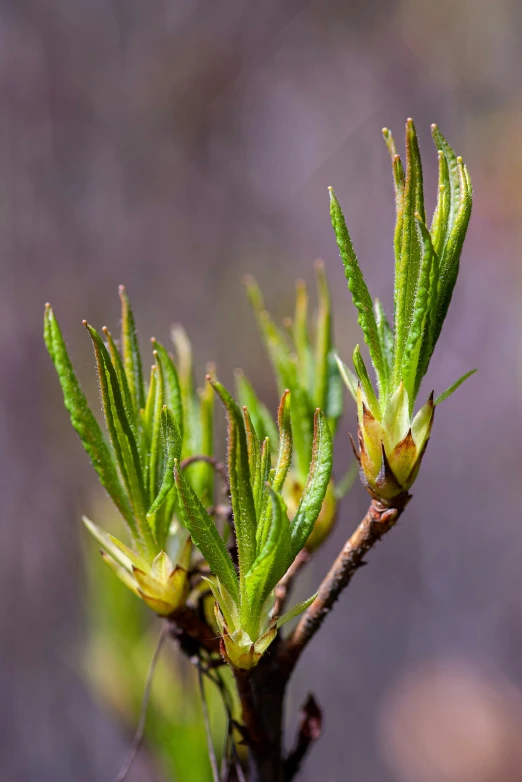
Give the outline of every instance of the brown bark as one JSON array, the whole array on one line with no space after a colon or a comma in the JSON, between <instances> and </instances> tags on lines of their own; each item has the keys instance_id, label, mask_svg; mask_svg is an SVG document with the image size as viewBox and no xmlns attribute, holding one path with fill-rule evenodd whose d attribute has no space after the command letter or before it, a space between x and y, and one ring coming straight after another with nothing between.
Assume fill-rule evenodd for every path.
<instances>
[{"instance_id":1,"label":"brown bark","mask_svg":"<svg viewBox=\"0 0 522 782\"><path fill-rule=\"evenodd\" d=\"M256 667L250 670L234 670L242 712L244 740L249 749L248 782L289 782L295 777L310 746L319 736L317 712L301 726L294 749L286 758L283 746L283 716L286 687L298 659L323 622L341 593L350 582L354 574L364 563L364 558L368 551L395 525L410 497L406 493L395 500L394 507L386 506L373 498L364 518L344 546L321 585L316 599L303 615L291 636L284 641L277 638ZM189 657L197 654L202 647L209 652L218 652L220 643L209 626L191 609L186 608L169 617L171 634L179 640L181 648ZM303 557L282 584L276 599L281 610L294 577L307 558Z\"/></svg>"},{"instance_id":2,"label":"brown bark","mask_svg":"<svg viewBox=\"0 0 522 782\"><path fill-rule=\"evenodd\" d=\"M244 737L249 749L249 782L285 782L283 744L283 718L284 700L288 677L279 664L277 657L273 652L265 655L257 666L249 671L234 670L242 709L242 717L245 728Z\"/></svg>"},{"instance_id":3,"label":"brown bark","mask_svg":"<svg viewBox=\"0 0 522 782\"><path fill-rule=\"evenodd\" d=\"M349 583L357 569L364 565L364 557L380 538L394 526L409 499L409 495L403 495L394 507L385 506L373 498L365 516L355 531L344 546L321 585L316 599L302 616L294 632L281 646L279 653L280 662L290 675L304 649L320 627L341 593Z\"/></svg>"}]
</instances>

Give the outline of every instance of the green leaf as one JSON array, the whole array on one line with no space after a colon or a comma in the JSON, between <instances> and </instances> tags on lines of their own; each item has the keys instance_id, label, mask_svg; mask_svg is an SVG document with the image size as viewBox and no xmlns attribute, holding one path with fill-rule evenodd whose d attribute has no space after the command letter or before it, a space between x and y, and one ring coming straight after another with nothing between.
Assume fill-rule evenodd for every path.
<instances>
[{"instance_id":1,"label":"green leaf","mask_svg":"<svg viewBox=\"0 0 522 782\"><path fill-rule=\"evenodd\" d=\"M352 294L353 302L359 313L358 322L362 330L378 380L380 387L385 381L385 373L378 332L374 314L372 300L355 254L344 216L333 190L330 187L330 209L332 225L334 229L349 288Z\"/></svg>"},{"instance_id":2,"label":"green leaf","mask_svg":"<svg viewBox=\"0 0 522 782\"><path fill-rule=\"evenodd\" d=\"M247 442L245 429L240 409L224 386L215 379L208 376L207 378L225 406L228 423L228 470L230 483L231 503L233 512L237 543L240 574L241 581L254 562L256 555L256 515L249 468Z\"/></svg>"},{"instance_id":3,"label":"green leaf","mask_svg":"<svg viewBox=\"0 0 522 782\"><path fill-rule=\"evenodd\" d=\"M259 514L263 487L261 471L261 446L247 407L243 407L243 415L247 441L247 447L250 478L254 502L256 517L257 519Z\"/></svg>"},{"instance_id":4,"label":"green leaf","mask_svg":"<svg viewBox=\"0 0 522 782\"><path fill-rule=\"evenodd\" d=\"M422 168L417 138L413 121L409 119L406 125L406 173L401 216L401 229L402 233L400 257L396 263L395 280L395 339L393 387L397 385L401 378L404 350L407 340L415 302L421 258L421 252L416 223L416 213L424 223L425 221Z\"/></svg>"},{"instance_id":5,"label":"green leaf","mask_svg":"<svg viewBox=\"0 0 522 782\"><path fill-rule=\"evenodd\" d=\"M138 422L134 405L123 363L121 356L112 336L107 328L103 326L102 331L107 340L108 348L111 359L116 372L121 390L126 413L136 438L138 438Z\"/></svg>"},{"instance_id":6,"label":"green leaf","mask_svg":"<svg viewBox=\"0 0 522 782\"><path fill-rule=\"evenodd\" d=\"M278 493L282 491L284 482L292 461L293 442L291 420L291 393L287 390L282 396L278 410L279 446L277 459L272 486L274 491Z\"/></svg>"},{"instance_id":7,"label":"green leaf","mask_svg":"<svg viewBox=\"0 0 522 782\"><path fill-rule=\"evenodd\" d=\"M172 358L163 345L153 338L151 341L154 349L159 355L163 373L164 385L164 395L165 403L174 416L176 420L182 439L183 437L183 409L181 391L179 377L176 367Z\"/></svg>"},{"instance_id":8,"label":"green leaf","mask_svg":"<svg viewBox=\"0 0 522 782\"><path fill-rule=\"evenodd\" d=\"M148 495L150 504L153 501L157 493L159 474L161 463L161 432L162 412L164 404L164 378L159 353L155 350L154 357L156 362L155 379L155 391L150 432L150 448L148 456Z\"/></svg>"},{"instance_id":9,"label":"green leaf","mask_svg":"<svg viewBox=\"0 0 522 782\"><path fill-rule=\"evenodd\" d=\"M388 383L393 369L394 357L394 341L393 332L388 321L383 307L379 299L375 299L374 306L377 327L385 369L387 380Z\"/></svg>"},{"instance_id":10,"label":"green leaf","mask_svg":"<svg viewBox=\"0 0 522 782\"><path fill-rule=\"evenodd\" d=\"M256 545L256 551L260 551L267 539L270 523L270 496L268 488L268 484L271 476L275 475L275 469L271 471L271 454L269 437L264 439L261 451L261 497L257 514Z\"/></svg>"},{"instance_id":11,"label":"green leaf","mask_svg":"<svg viewBox=\"0 0 522 782\"><path fill-rule=\"evenodd\" d=\"M367 400L369 408L374 416L380 421L380 414L379 405L373 387L360 351L360 346L356 345L353 355L353 362Z\"/></svg>"},{"instance_id":12,"label":"green leaf","mask_svg":"<svg viewBox=\"0 0 522 782\"><path fill-rule=\"evenodd\" d=\"M179 324L172 327L171 332L171 338L176 350L178 374L181 392L183 416L183 449L182 454L184 458L197 454L199 442L198 432L199 428L199 410L195 398L193 374L192 353L191 344L185 331Z\"/></svg>"},{"instance_id":13,"label":"green leaf","mask_svg":"<svg viewBox=\"0 0 522 782\"><path fill-rule=\"evenodd\" d=\"M240 405L248 408L255 429L260 440L264 440L267 436L273 444L277 443L277 429L272 417L265 405L261 403L256 394L252 385L241 370L236 370L235 375L237 397Z\"/></svg>"},{"instance_id":14,"label":"green leaf","mask_svg":"<svg viewBox=\"0 0 522 782\"><path fill-rule=\"evenodd\" d=\"M340 481L335 484L334 493L334 497L336 501L340 501L352 487L359 473L359 468L358 463L355 459L350 465L345 474Z\"/></svg>"},{"instance_id":15,"label":"green leaf","mask_svg":"<svg viewBox=\"0 0 522 782\"><path fill-rule=\"evenodd\" d=\"M332 348L328 355L327 362L327 371L328 375L327 386L327 394L324 411L327 418L333 436L335 435L343 409L343 383L336 360L335 348Z\"/></svg>"},{"instance_id":16,"label":"green leaf","mask_svg":"<svg viewBox=\"0 0 522 782\"><path fill-rule=\"evenodd\" d=\"M145 394L141 360L137 335L133 312L124 286L120 286L119 289L122 311L122 339L123 361L131 394L134 401L136 416L139 410L143 408L145 404Z\"/></svg>"},{"instance_id":17,"label":"green leaf","mask_svg":"<svg viewBox=\"0 0 522 782\"><path fill-rule=\"evenodd\" d=\"M321 411L317 410L314 417L314 432L311 463L306 485L298 508L291 525L292 554L294 558L304 546L319 514L327 490L331 475L333 448L332 439L326 418Z\"/></svg>"},{"instance_id":18,"label":"green leaf","mask_svg":"<svg viewBox=\"0 0 522 782\"><path fill-rule=\"evenodd\" d=\"M438 338L447 313L457 279L459 268L460 257L472 209L472 190L468 172L459 156L457 163L461 180L461 202L455 220L441 254L440 261L438 311L438 316L435 329L435 343Z\"/></svg>"},{"instance_id":19,"label":"green leaf","mask_svg":"<svg viewBox=\"0 0 522 782\"><path fill-rule=\"evenodd\" d=\"M212 519L183 475L177 461L175 461L174 472L180 505L180 510L183 522L189 531L193 541L205 558L212 572L223 584L235 602L239 603L239 591L237 575L233 563L229 554Z\"/></svg>"},{"instance_id":20,"label":"green leaf","mask_svg":"<svg viewBox=\"0 0 522 782\"><path fill-rule=\"evenodd\" d=\"M173 472L175 460L179 460L181 456L181 435L175 418L171 411L164 405L161 414L161 436L164 452L164 471L161 486L157 495L148 512L148 517L152 516L162 505L165 501L168 495L174 488L174 476ZM168 525L166 530L160 530L156 536L158 541L166 539L166 532L168 535ZM170 524L170 518L166 524Z\"/></svg>"},{"instance_id":21,"label":"green leaf","mask_svg":"<svg viewBox=\"0 0 522 782\"><path fill-rule=\"evenodd\" d=\"M436 237L437 241L440 246L439 259L439 285L437 311L437 315L432 328L433 334L433 347L438 339L447 313L458 274L460 257L472 209L472 190L469 175L461 157L457 156L435 124L432 126L432 133L436 146L443 152L449 174L449 204L444 237Z\"/></svg>"},{"instance_id":22,"label":"green leaf","mask_svg":"<svg viewBox=\"0 0 522 782\"><path fill-rule=\"evenodd\" d=\"M213 452L213 427L214 405L214 393L210 384L206 383L204 389L199 392L200 414L200 434L199 453L206 456L212 456ZM204 462L194 464L191 468L191 478L192 484L204 503L209 505L213 504L214 498L214 480L215 476L213 466Z\"/></svg>"},{"instance_id":23,"label":"green leaf","mask_svg":"<svg viewBox=\"0 0 522 782\"><path fill-rule=\"evenodd\" d=\"M294 423L293 433L295 464L298 475L304 480L308 468L311 450L313 405L308 392L296 354L292 353L285 336L277 327L264 307L261 291L253 278L246 278L245 283L248 295L256 315L263 339L276 375L278 391L281 395L286 389L290 390L292 397L292 412Z\"/></svg>"},{"instance_id":24,"label":"green leaf","mask_svg":"<svg viewBox=\"0 0 522 782\"><path fill-rule=\"evenodd\" d=\"M152 536L145 518L145 489L137 443L125 410L116 372L111 362L109 354L96 330L85 321L83 321L91 337L97 363L101 394L106 422L118 463L123 476L142 538L150 548L153 544Z\"/></svg>"},{"instance_id":25,"label":"green leaf","mask_svg":"<svg viewBox=\"0 0 522 782\"><path fill-rule=\"evenodd\" d=\"M277 619L276 628L279 629L285 624L301 614L303 612L314 602L319 593L317 592L307 599L295 605Z\"/></svg>"},{"instance_id":26,"label":"green leaf","mask_svg":"<svg viewBox=\"0 0 522 782\"><path fill-rule=\"evenodd\" d=\"M383 128L382 133L392 161L392 167L394 180L397 214L401 210L402 204L402 198L404 190L405 175L400 157L397 153L395 142L391 132L388 128Z\"/></svg>"},{"instance_id":27,"label":"green leaf","mask_svg":"<svg viewBox=\"0 0 522 782\"><path fill-rule=\"evenodd\" d=\"M295 357L292 357L285 335L279 330L264 307L261 291L253 278L247 276L245 283L247 293L257 319L260 331L276 375L279 393L282 394L285 388L289 387L295 374Z\"/></svg>"},{"instance_id":28,"label":"green leaf","mask_svg":"<svg viewBox=\"0 0 522 782\"><path fill-rule=\"evenodd\" d=\"M429 311L430 299L430 288L432 265L435 261L435 255L429 232L419 216L417 222L422 242L422 259L411 322L404 350L402 376L410 401L412 410L415 399L415 389L420 355L424 336L426 332L426 323Z\"/></svg>"},{"instance_id":29,"label":"green leaf","mask_svg":"<svg viewBox=\"0 0 522 782\"><path fill-rule=\"evenodd\" d=\"M218 578L209 578L202 576L203 581L207 583L222 613L228 628L233 628L237 625L238 619L238 614L237 605Z\"/></svg>"},{"instance_id":30,"label":"green leaf","mask_svg":"<svg viewBox=\"0 0 522 782\"><path fill-rule=\"evenodd\" d=\"M326 411L330 378L331 380L329 359L332 348L332 321L330 297L323 262L316 262L315 268L316 274L319 306L317 318L315 348L315 386L313 398L313 405Z\"/></svg>"},{"instance_id":31,"label":"green leaf","mask_svg":"<svg viewBox=\"0 0 522 782\"><path fill-rule=\"evenodd\" d=\"M119 477L113 454L92 412L82 391L71 363L60 328L51 307L47 304L44 319L44 335L45 343L58 375L63 394L65 406L70 415L71 422L79 437L103 486L113 500L132 532L136 532L136 524L127 498Z\"/></svg>"},{"instance_id":32,"label":"green leaf","mask_svg":"<svg viewBox=\"0 0 522 782\"><path fill-rule=\"evenodd\" d=\"M314 375L314 356L309 334L308 323L308 294L306 285L304 281L298 280L296 287L296 300L295 313L293 327L293 338L297 355L303 384L307 389L308 393L312 395L315 382Z\"/></svg>"},{"instance_id":33,"label":"green leaf","mask_svg":"<svg viewBox=\"0 0 522 782\"><path fill-rule=\"evenodd\" d=\"M346 364L342 361L338 355L334 355L336 360L340 375L353 398L356 403L357 401L357 394L358 378Z\"/></svg>"},{"instance_id":34,"label":"green leaf","mask_svg":"<svg viewBox=\"0 0 522 782\"><path fill-rule=\"evenodd\" d=\"M291 547L290 528L284 504L281 497L269 488L271 503L271 522L268 536L266 541L245 579L245 586L248 598L247 611L252 614L244 616L243 605L242 603L242 619L246 622L254 620L253 625L257 620L262 607L272 590L286 571L291 561ZM255 631L259 631L259 627L255 627Z\"/></svg>"},{"instance_id":35,"label":"green leaf","mask_svg":"<svg viewBox=\"0 0 522 782\"><path fill-rule=\"evenodd\" d=\"M132 566L139 562L147 569L147 564L144 560L126 547L122 548L116 544L116 540L105 531L85 516L82 516L82 520L88 530L98 543L128 572L132 572Z\"/></svg>"},{"instance_id":36,"label":"green leaf","mask_svg":"<svg viewBox=\"0 0 522 782\"><path fill-rule=\"evenodd\" d=\"M440 255L447 235L450 216L451 194L451 188L448 165L446 158L442 150L438 149L439 164L438 183L438 191L437 202L431 225L430 232L434 249L437 255Z\"/></svg>"},{"instance_id":37,"label":"green leaf","mask_svg":"<svg viewBox=\"0 0 522 782\"><path fill-rule=\"evenodd\" d=\"M448 177L442 172L443 178L443 182L439 182L445 185L449 184L450 188L450 206L448 220L449 230L451 230L457 215L461 201L461 180L458 161L455 153L435 123L431 127L432 135L435 145L443 154L447 165ZM439 177L441 173L439 169Z\"/></svg>"},{"instance_id":38,"label":"green leaf","mask_svg":"<svg viewBox=\"0 0 522 782\"><path fill-rule=\"evenodd\" d=\"M473 369L465 374L451 386L442 393L435 399L434 404L435 406L446 400L450 396L451 396L458 387L467 379L475 373L478 369Z\"/></svg>"}]
</instances>

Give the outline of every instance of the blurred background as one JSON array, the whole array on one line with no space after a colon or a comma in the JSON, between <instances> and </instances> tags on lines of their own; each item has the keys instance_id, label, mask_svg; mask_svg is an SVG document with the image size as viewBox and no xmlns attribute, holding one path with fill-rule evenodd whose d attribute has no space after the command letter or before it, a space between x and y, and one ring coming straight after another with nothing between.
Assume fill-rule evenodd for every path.
<instances>
[{"instance_id":1,"label":"blurred background","mask_svg":"<svg viewBox=\"0 0 522 782\"><path fill-rule=\"evenodd\" d=\"M275 385L241 286L241 274L253 273L263 287L268 305L278 318L291 313L296 277L313 280L313 259L323 256L333 291L338 349L346 361L360 338L329 221L327 185L335 186L372 292L392 308L394 203L390 164L379 130L389 125L400 144L405 118L415 118L424 160L428 212L435 206L437 156L428 129L435 120L468 165L475 188L475 205L453 305L423 390L438 392L475 365L480 371L440 409L414 497L400 525L374 552L309 648L293 680L288 705L289 741L304 694L312 689L325 712L324 734L309 756L301 779L364 782L516 782L522 779L522 448L522 273L522 4L514 0L359 0L186 2L174 0L1 0L0 5L0 525L0 755L4 782L111 782L131 742L137 706L158 628L138 615L123 593L93 587L94 558L79 520L83 511L100 520L102 492L63 407L59 386L41 337L44 301L53 302L82 384L97 407L94 359L81 319L116 328L119 319L117 285L124 282L132 299L145 351L150 335L166 341L170 324L180 320L193 340L199 379L211 358L228 385L236 366L247 371L267 405L276 405ZM192 675L166 654L155 697L150 736L129 781L208 780L204 740ZM308 595L364 512L369 498L358 484L344 500L337 528L298 587ZM336 451L336 474L343 474L350 460L347 432L355 428L354 407L349 399Z\"/></svg>"}]
</instances>

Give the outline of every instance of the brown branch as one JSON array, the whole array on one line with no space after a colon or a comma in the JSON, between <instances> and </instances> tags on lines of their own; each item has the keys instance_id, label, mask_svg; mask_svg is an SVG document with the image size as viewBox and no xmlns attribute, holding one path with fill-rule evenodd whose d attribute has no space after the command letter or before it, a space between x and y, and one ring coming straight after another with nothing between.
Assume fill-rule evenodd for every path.
<instances>
[{"instance_id":1,"label":"brown branch","mask_svg":"<svg viewBox=\"0 0 522 782\"><path fill-rule=\"evenodd\" d=\"M310 693L301 708L300 715L300 722L295 744L293 748L286 758L284 768L284 776L285 782L291 782L299 771L303 761L312 744L320 738L322 731L322 721L323 723L322 711L320 707L312 694Z\"/></svg>"},{"instance_id":2,"label":"brown branch","mask_svg":"<svg viewBox=\"0 0 522 782\"><path fill-rule=\"evenodd\" d=\"M339 596L349 583L357 569L364 564L364 557L380 538L394 526L410 498L411 497L406 494L395 500L395 507L385 506L374 498L364 518L341 551L321 585L316 599L303 615L292 635L282 643L279 652L279 659L290 675L303 650L316 633Z\"/></svg>"},{"instance_id":3,"label":"brown branch","mask_svg":"<svg viewBox=\"0 0 522 782\"><path fill-rule=\"evenodd\" d=\"M283 705L287 679L281 668L275 655L266 654L257 666L249 670L234 670L242 714L242 732L249 751L249 782L284 782L284 763L282 753L282 727Z\"/></svg>"}]
</instances>

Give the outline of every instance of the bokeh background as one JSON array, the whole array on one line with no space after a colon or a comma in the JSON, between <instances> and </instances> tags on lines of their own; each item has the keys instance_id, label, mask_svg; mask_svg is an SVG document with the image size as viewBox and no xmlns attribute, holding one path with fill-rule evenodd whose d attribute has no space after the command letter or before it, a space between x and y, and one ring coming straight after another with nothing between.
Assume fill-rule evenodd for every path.
<instances>
[{"instance_id":1,"label":"bokeh background","mask_svg":"<svg viewBox=\"0 0 522 782\"><path fill-rule=\"evenodd\" d=\"M439 390L476 365L480 372L437 412L433 436L405 520L372 555L307 651L291 687L288 721L292 727L305 692L312 689L325 711L325 733L308 759L301 779L364 782L516 782L522 779L522 450L522 272L522 4L516 0L287 0L208 2L168 0L1 0L0 5L0 503L0 755L4 782L111 782L131 741L132 727L117 709L103 694L122 678L135 647L108 663L91 656L93 608L105 598L93 597L80 515L103 501L93 472L64 411L58 384L41 338L44 301L53 302L84 387L95 398L96 384L90 345L80 320L117 327L117 284L125 283L133 301L145 349L150 334L166 340L171 322L182 321L192 338L200 378L206 361L213 358L227 384L238 365L248 372L266 403L276 404L274 383L239 281L243 272L256 275L276 316L290 313L296 277L313 280L313 259L324 257L334 296L337 344L346 361L359 337L329 221L327 185L337 188L370 289L391 309L393 193L389 162L379 129L389 125L400 140L406 116L415 117L424 159L428 210L434 207L437 159L428 130L435 120L469 166L475 189L475 205L453 305L423 391ZM339 526L314 561L300 589L315 585L367 506L367 496L358 484L344 501ZM170 773L148 745L128 780L207 780L205 769ZM347 432L354 429L354 406L346 399L347 412L337 444L336 471L341 475L350 460ZM168 739L178 747L187 741L188 696L174 687L169 702L177 704L180 727ZM134 685L142 688L149 654L134 669ZM205 753L202 733L195 731L193 755Z\"/></svg>"}]
</instances>

